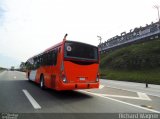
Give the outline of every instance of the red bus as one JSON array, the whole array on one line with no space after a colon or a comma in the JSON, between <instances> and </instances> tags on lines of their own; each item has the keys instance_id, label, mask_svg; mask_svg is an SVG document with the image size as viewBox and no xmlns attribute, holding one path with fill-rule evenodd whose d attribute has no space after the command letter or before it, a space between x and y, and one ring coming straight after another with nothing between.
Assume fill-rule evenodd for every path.
<instances>
[{"instance_id":1,"label":"red bus","mask_svg":"<svg viewBox=\"0 0 160 119\"><path fill-rule=\"evenodd\" d=\"M91 45L79 42L71 41L66 40L66 38L67 34L66 34L62 42L59 43L47 49L43 52L28 59L26 63L27 73L27 77L29 81L33 81L39 84L42 89L46 88L45 87L57 90L69 90L82 89L99 88L99 56L98 47Z\"/></svg>"}]
</instances>

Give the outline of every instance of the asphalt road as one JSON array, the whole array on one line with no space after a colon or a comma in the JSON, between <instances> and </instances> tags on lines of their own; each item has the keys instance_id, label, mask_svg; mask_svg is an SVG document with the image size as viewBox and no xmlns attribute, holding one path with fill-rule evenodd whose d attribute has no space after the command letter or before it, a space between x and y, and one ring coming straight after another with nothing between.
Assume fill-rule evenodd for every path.
<instances>
[{"instance_id":1,"label":"asphalt road","mask_svg":"<svg viewBox=\"0 0 160 119\"><path fill-rule=\"evenodd\" d=\"M140 83L130 82L122 81L106 80L102 80L101 78L101 83L107 86L108 87L116 88L118 89L122 89L134 92L139 92L139 91L147 94L150 95L158 97L160 97L160 85L150 84L148 84L148 88L146 88L146 83Z\"/></svg>"},{"instance_id":2,"label":"asphalt road","mask_svg":"<svg viewBox=\"0 0 160 119\"><path fill-rule=\"evenodd\" d=\"M31 113L30 115L26 115L31 118L34 114L57 113L61 115L69 113L69 116L76 117L72 115L79 113L88 113L92 114L103 113L119 113L117 114L124 113L160 113L160 97L146 94L141 92L131 91L118 89L114 87L108 87L106 82L102 79L100 89L92 89L72 91L62 91L60 92L48 89L44 90L41 90L38 85L34 83L27 80L24 73L16 71L5 71L0 73L0 113L6 114L7 113L21 113L26 114ZM0 118L6 115L1 114ZM42 118L42 116L38 116L38 118ZM29 95L27 98L27 94Z\"/></svg>"}]
</instances>

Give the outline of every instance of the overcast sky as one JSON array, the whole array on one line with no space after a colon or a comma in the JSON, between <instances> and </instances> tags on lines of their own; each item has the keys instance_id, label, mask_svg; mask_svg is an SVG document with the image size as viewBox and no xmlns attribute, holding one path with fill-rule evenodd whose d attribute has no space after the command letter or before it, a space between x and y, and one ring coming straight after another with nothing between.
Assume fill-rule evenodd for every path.
<instances>
[{"instance_id":1,"label":"overcast sky","mask_svg":"<svg viewBox=\"0 0 160 119\"><path fill-rule=\"evenodd\" d=\"M79 41L96 45L99 43L97 36L98 35L102 36L102 40L104 41L108 39L117 35L124 31L129 32L130 29L134 29L136 27L144 26L152 22L157 22L158 18L157 10L152 6L156 5L160 5L160 0L0 0L0 54L11 57L18 60L22 61L26 61L30 57L61 41L66 33L68 33L68 40L72 40Z\"/></svg>"}]
</instances>

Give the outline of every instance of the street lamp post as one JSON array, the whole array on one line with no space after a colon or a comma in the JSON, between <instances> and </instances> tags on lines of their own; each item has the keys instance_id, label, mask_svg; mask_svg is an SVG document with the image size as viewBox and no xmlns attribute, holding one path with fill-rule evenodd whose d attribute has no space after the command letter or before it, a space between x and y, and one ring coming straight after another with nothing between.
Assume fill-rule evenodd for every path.
<instances>
[{"instance_id":1,"label":"street lamp post","mask_svg":"<svg viewBox=\"0 0 160 119\"><path fill-rule=\"evenodd\" d=\"M156 8L158 13L158 20L160 23L160 17L159 8L160 6L156 5L154 5L154 8Z\"/></svg>"},{"instance_id":2,"label":"street lamp post","mask_svg":"<svg viewBox=\"0 0 160 119\"><path fill-rule=\"evenodd\" d=\"M96 36L100 39L97 39L101 42L99 44L100 48L100 52L102 49L101 45L102 37L100 36Z\"/></svg>"}]
</instances>

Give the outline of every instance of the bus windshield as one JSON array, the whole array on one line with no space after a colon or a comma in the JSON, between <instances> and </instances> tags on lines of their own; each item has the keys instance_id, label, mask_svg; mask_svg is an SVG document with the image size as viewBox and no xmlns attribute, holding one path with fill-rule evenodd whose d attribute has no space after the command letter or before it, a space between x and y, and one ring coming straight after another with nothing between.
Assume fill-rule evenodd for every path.
<instances>
[{"instance_id":1,"label":"bus windshield","mask_svg":"<svg viewBox=\"0 0 160 119\"><path fill-rule=\"evenodd\" d=\"M74 59L89 61L98 61L98 48L94 46L82 43L70 41L67 41L65 44L65 52L64 56L65 58Z\"/></svg>"}]
</instances>

